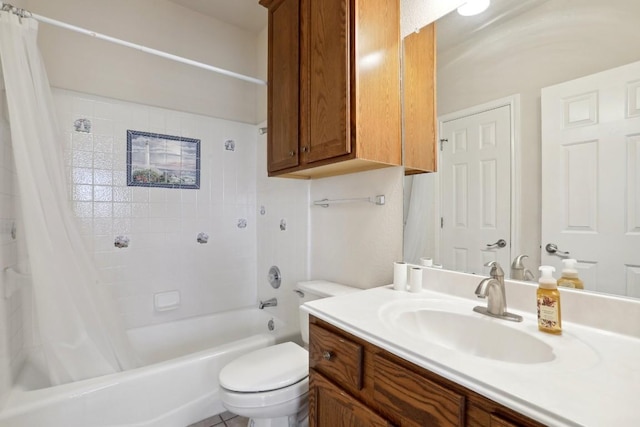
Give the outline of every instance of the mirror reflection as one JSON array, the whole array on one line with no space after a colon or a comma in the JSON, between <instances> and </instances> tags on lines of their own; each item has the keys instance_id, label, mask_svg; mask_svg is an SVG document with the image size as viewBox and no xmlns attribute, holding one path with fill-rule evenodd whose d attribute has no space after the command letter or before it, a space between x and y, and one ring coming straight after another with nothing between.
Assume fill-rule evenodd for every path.
<instances>
[{"instance_id":1,"label":"mirror reflection","mask_svg":"<svg viewBox=\"0 0 640 427\"><path fill-rule=\"evenodd\" d=\"M636 165L640 160L640 51L639 1L633 0L522 0L492 0L489 9L478 15L464 18L455 11L437 21L437 104L441 147L438 173L405 177L405 225L404 252L406 262L420 263L420 257L429 257L446 268L487 275L486 262L497 260L509 276L511 264L520 255L521 266L537 277L540 264L554 265L559 278L564 259L577 259L576 267L586 290L640 297L640 174Z\"/></svg>"}]
</instances>

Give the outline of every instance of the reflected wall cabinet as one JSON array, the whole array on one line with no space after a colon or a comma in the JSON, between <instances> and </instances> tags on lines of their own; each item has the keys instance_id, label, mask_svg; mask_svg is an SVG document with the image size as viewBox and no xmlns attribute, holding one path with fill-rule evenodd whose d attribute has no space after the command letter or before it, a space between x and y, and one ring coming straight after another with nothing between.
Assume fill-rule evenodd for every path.
<instances>
[{"instance_id":1,"label":"reflected wall cabinet","mask_svg":"<svg viewBox=\"0 0 640 427\"><path fill-rule=\"evenodd\" d=\"M316 178L374 169L402 164L401 122L399 0L259 0L260 4L268 8L268 176Z\"/></svg>"},{"instance_id":2,"label":"reflected wall cabinet","mask_svg":"<svg viewBox=\"0 0 640 427\"><path fill-rule=\"evenodd\" d=\"M433 23L403 38L403 108L404 142L405 149L404 156L405 175L437 171L437 152L436 81L436 23Z\"/></svg>"}]
</instances>

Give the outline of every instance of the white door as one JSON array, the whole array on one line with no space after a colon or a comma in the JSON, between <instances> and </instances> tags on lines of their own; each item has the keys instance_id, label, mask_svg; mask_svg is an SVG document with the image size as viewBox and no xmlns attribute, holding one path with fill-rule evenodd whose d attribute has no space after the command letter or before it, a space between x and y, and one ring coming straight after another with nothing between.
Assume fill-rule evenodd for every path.
<instances>
[{"instance_id":1,"label":"white door","mask_svg":"<svg viewBox=\"0 0 640 427\"><path fill-rule=\"evenodd\" d=\"M577 259L579 271L587 289L604 292L640 297L640 173L638 167L640 160L640 62L638 62L542 89L542 233L541 262L561 269L562 253L546 251L548 244L555 245L560 252L569 252L569 257Z\"/></svg>"},{"instance_id":2,"label":"white door","mask_svg":"<svg viewBox=\"0 0 640 427\"><path fill-rule=\"evenodd\" d=\"M497 108L442 122L440 135L443 145L440 158L441 190L441 211L442 217L440 258L444 268L485 275L489 270L483 265L491 261L498 261L507 274L510 265L511 195L511 105L505 105Z\"/></svg>"}]
</instances>

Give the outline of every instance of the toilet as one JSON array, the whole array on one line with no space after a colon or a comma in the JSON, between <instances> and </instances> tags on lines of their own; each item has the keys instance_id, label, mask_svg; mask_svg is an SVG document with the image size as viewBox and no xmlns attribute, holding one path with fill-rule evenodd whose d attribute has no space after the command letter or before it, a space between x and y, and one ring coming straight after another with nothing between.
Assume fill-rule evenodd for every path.
<instances>
[{"instance_id":1,"label":"toilet","mask_svg":"<svg viewBox=\"0 0 640 427\"><path fill-rule=\"evenodd\" d=\"M232 413L249 418L249 427L306 427L308 423L308 394L309 384L308 351L294 342L286 342L247 353L224 367L219 374L220 394L223 405ZM355 292L360 289L325 281L298 282L296 292L299 291L300 305L312 300ZM299 309L302 340L308 346L309 333L308 312Z\"/></svg>"}]
</instances>

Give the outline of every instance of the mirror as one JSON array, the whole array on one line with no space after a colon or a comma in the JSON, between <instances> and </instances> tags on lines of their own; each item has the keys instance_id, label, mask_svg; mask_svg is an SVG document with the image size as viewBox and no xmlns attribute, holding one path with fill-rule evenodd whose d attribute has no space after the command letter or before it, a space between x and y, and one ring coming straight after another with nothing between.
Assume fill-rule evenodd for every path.
<instances>
[{"instance_id":1,"label":"mirror","mask_svg":"<svg viewBox=\"0 0 640 427\"><path fill-rule=\"evenodd\" d=\"M473 17L462 17L454 11L437 21L437 107L441 133L444 119L500 102L510 104L516 119L510 159L511 175L508 179L508 208L511 224L505 238L509 243L506 248L508 261L520 254L529 255L524 264L538 277L537 270L541 260L541 227L542 174L541 169L541 89L640 60L640 51L636 47L640 41L640 26L636 24L640 11L640 3L636 0L521 0L492 0L488 11ZM440 227L441 205L440 187L443 173L409 176L405 178L405 228L404 251L406 262L419 263L420 257L432 257L438 265L443 258L439 242L443 234ZM588 289L633 296L640 296L634 292L620 292L603 289ZM640 243L636 252L639 259L632 263L640 272ZM510 262L502 267L509 276ZM456 269L454 265L445 263L444 268Z\"/></svg>"}]
</instances>

